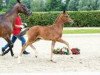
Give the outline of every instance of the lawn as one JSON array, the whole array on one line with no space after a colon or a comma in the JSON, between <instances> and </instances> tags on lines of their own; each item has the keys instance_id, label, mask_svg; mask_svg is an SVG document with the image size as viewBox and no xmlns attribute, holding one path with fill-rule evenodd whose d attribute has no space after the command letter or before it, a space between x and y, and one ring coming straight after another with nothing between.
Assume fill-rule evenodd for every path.
<instances>
[{"instance_id":1,"label":"lawn","mask_svg":"<svg viewBox=\"0 0 100 75\"><path fill-rule=\"evenodd\" d=\"M69 30L66 29L62 31L64 32L62 33L67 34L89 34L100 33L100 29L67 29Z\"/></svg>"}]
</instances>

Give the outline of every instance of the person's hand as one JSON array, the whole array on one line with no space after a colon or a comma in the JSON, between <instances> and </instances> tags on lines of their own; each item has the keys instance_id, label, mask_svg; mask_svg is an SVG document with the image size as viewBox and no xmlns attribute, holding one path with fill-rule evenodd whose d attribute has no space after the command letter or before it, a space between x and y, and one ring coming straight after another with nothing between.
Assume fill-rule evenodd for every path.
<instances>
[{"instance_id":1,"label":"person's hand","mask_svg":"<svg viewBox=\"0 0 100 75\"><path fill-rule=\"evenodd\" d=\"M20 26L23 30L24 26L23 25Z\"/></svg>"},{"instance_id":2,"label":"person's hand","mask_svg":"<svg viewBox=\"0 0 100 75\"><path fill-rule=\"evenodd\" d=\"M27 23L23 23L23 26L26 28L27 27Z\"/></svg>"}]
</instances>

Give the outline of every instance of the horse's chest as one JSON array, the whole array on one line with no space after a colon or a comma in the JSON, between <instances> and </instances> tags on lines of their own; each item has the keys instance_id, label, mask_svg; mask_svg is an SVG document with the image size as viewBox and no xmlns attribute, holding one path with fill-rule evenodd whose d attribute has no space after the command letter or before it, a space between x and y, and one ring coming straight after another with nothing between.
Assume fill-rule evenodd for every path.
<instances>
[{"instance_id":1,"label":"horse's chest","mask_svg":"<svg viewBox=\"0 0 100 75\"><path fill-rule=\"evenodd\" d=\"M9 33L11 33L13 30L12 24L9 22L1 22L0 25L1 32L0 33L1 35Z\"/></svg>"},{"instance_id":2,"label":"horse's chest","mask_svg":"<svg viewBox=\"0 0 100 75\"><path fill-rule=\"evenodd\" d=\"M5 24L4 22L5 27L9 28L11 31L13 27L11 22L6 22Z\"/></svg>"}]
</instances>

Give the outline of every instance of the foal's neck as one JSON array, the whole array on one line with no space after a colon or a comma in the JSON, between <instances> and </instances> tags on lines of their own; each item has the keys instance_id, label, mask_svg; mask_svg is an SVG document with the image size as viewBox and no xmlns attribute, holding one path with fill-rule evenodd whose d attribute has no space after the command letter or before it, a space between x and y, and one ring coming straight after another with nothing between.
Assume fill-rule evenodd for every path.
<instances>
[{"instance_id":1,"label":"foal's neck","mask_svg":"<svg viewBox=\"0 0 100 75\"><path fill-rule=\"evenodd\" d=\"M53 25L55 25L53 26L61 31L63 30L63 26L64 22L61 20L62 19L58 17L55 21Z\"/></svg>"}]
</instances>

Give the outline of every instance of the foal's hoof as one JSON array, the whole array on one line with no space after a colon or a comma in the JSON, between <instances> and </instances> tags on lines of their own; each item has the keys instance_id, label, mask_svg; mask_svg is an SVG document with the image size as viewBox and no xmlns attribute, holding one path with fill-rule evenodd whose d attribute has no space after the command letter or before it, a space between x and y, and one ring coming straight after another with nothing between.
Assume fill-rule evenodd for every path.
<instances>
[{"instance_id":1,"label":"foal's hoof","mask_svg":"<svg viewBox=\"0 0 100 75\"><path fill-rule=\"evenodd\" d=\"M72 59L73 59L73 57L69 57Z\"/></svg>"},{"instance_id":2,"label":"foal's hoof","mask_svg":"<svg viewBox=\"0 0 100 75\"><path fill-rule=\"evenodd\" d=\"M55 61L51 60L50 59L51 62L56 63Z\"/></svg>"},{"instance_id":3,"label":"foal's hoof","mask_svg":"<svg viewBox=\"0 0 100 75\"><path fill-rule=\"evenodd\" d=\"M38 56L35 56L36 59Z\"/></svg>"},{"instance_id":4,"label":"foal's hoof","mask_svg":"<svg viewBox=\"0 0 100 75\"><path fill-rule=\"evenodd\" d=\"M1 57L3 55L1 54L0 54Z\"/></svg>"},{"instance_id":5,"label":"foal's hoof","mask_svg":"<svg viewBox=\"0 0 100 75\"><path fill-rule=\"evenodd\" d=\"M18 65L19 64L21 63L21 62L19 58L17 60Z\"/></svg>"},{"instance_id":6,"label":"foal's hoof","mask_svg":"<svg viewBox=\"0 0 100 75\"><path fill-rule=\"evenodd\" d=\"M22 61L18 61L18 64L22 63L20 62Z\"/></svg>"},{"instance_id":7,"label":"foal's hoof","mask_svg":"<svg viewBox=\"0 0 100 75\"><path fill-rule=\"evenodd\" d=\"M12 57L17 58L19 57L14 55L14 56Z\"/></svg>"}]
</instances>

